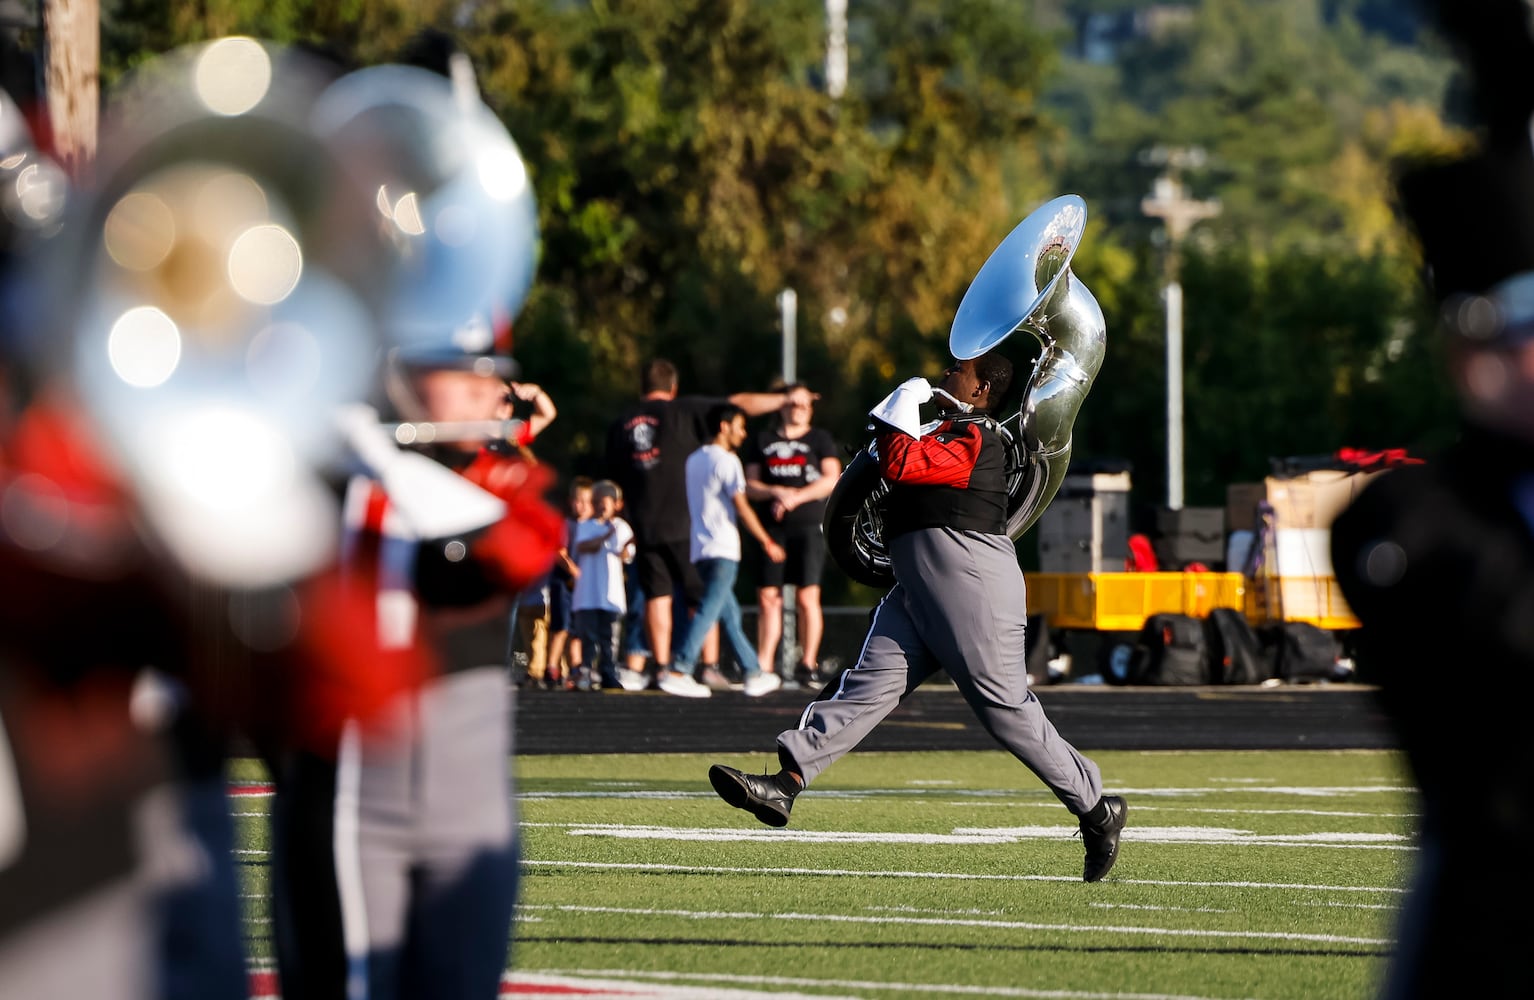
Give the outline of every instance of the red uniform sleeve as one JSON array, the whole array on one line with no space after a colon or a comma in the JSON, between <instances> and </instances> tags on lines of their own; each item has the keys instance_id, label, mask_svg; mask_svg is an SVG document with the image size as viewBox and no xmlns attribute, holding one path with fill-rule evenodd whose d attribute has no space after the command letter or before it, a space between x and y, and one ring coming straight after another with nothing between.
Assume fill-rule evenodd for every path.
<instances>
[{"instance_id":1,"label":"red uniform sleeve","mask_svg":"<svg viewBox=\"0 0 1534 1000\"><path fill-rule=\"evenodd\" d=\"M890 481L906 484L935 485L967 488L983 442L978 427L970 423L955 437L944 434L952 425L943 425L933 434L917 439L903 433L892 432L879 435L877 439L881 474Z\"/></svg>"},{"instance_id":2,"label":"red uniform sleeve","mask_svg":"<svg viewBox=\"0 0 1534 1000\"><path fill-rule=\"evenodd\" d=\"M517 459L483 453L464 473L467 478L507 503L507 514L471 543L470 551L489 576L507 592L516 593L537 581L551 569L559 549L565 545L565 521L563 516L544 500L544 495L554 484L554 476L547 468Z\"/></svg>"},{"instance_id":3,"label":"red uniform sleeve","mask_svg":"<svg viewBox=\"0 0 1534 1000\"><path fill-rule=\"evenodd\" d=\"M252 677L276 678L282 695L271 701L272 691L253 691L253 700L268 699L268 717L255 719L257 733L272 730L283 743L296 743L315 753L333 754L346 720L357 719L366 729L381 719L383 712L398 694L415 689L441 669L428 648L416 643L398 648L382 648L377 641L377 590L370 574L345 575L335 569L304 583L297 592L302 613L300 630L293 644L271 654L256 654Z\"/></svg>"}]
</instances>

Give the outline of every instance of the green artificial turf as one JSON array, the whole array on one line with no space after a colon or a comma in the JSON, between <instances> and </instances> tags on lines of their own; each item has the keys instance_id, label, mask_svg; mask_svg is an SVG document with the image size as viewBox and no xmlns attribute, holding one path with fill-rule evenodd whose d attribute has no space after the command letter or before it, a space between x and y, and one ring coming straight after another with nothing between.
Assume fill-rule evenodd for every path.
<instances>
[{"instance_id":1,"label":"green artificial turf","mask_svg":"<svg viewBox=\"0 0 1534 1000\"><path fill-rule=\"evenodd\" d=\"M1002 753L853 753L827 772L796 803L790 827L772 830L716 799L705 776L713 761L759 772L771 766L770 755L708 757L688 754L525 757L513 763L519 789L524 869L511 969L731 990L856 997L977 996L1260 998L1364 998L1377 989L1412 863L1416 800L1400 756L1385 752L1094 752L1109 790L1125 794L1131 808L1118 865L1104 883L1081 883L1082 847L1072 817L1024 767ZM254 954L266 955L264 798L241 806L240 826ZM259 770L240 762L242 779L258 779Z\"/></svg>"}]
</instances>

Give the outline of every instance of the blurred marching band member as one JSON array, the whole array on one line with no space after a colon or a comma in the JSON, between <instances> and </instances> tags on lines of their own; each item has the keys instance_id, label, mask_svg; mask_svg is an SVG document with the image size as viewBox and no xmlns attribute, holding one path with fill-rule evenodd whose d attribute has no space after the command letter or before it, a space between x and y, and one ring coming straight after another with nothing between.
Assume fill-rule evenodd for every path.
<instances>
[{"instance_id":1,"label":"blurred marching band member","mask_svg":"<svg viewBox=\"0 0 1534 1000\"><path fill-rule=\"evenodd\" d=\"M274 765L279 777L274 819L276 931L282 987L286 1000L316 997L494 997L506 965L518 873L517 829L511 781L513 691L507 674L513 605L518 595L549 572L564 541L564 519L543 498L554 476L522 454L537 420L552 419L552 404L532 390L533 420L511 421L516 366L509 354L510 319L531 281L537 217L519 152L474 90L472 71L456 46L420 48L411 65L374 67L344 77L321 98L315 118L341 143L392 155L371 158L378 175L367 186L397 199L385 221L404 261L381 315L390 342L383 389L403 423L392 437L364 405L343 416L360 468L346 486L340 572L373 595L375 622L361 641L377 652L416 651L434 663L431 679L393 699L379 725L350 725L328 754L287 753ZM397 448L406 427L417 433L418 451Z\"/></svg>"},{"instance_id":2,"label":"blurred marching band member","mask_svg":"<svg viewBox=\"0 0 1534 1000\"><path fill-rule=\"evenodd\" d=\"M347 135L308 117L331 79L256 40L229 37L167 56L107 121L99 182L59 238L5 288L26 287L33 312L11 311L0 354L25 408L0 445L0 975L7 997L235 997L247 992L221 760L232 734L245 734L273 769L275 921L284 996L411 995L493 995L505 960L515 882L515 828L507 776L511 710L505 699L505 597L549 569L563 522L541 499L546 479L519 459L475 446L444 464L368 441L354 402L373 392L382 316L418 321L400 342L419 349L423 322L442 301L519 303L531 274L535 217L520 155L488 109L448 92L424 96L434 127L461 130L447 148L503 167L479 220L490 241L460 240L471 265L445 271L400 215L383 217L395 240L385 254L371 186L350 184L360 150L408 161L412 152L365 106ZM472 372L393 354L426 419L503 418L510 361L459 348ZM376 485L354 480L346 511L356 517L339 552L341 506L333 496L339 405L350 403L341 423ZM134 681L147 665L163 678L170 734L134 726ZM416 933L416 916L438 906L473 923L457 937ZM339 854L321 818L336 816L336 778L355 835ZM425 764L437 778L398 799L400 768ZM475 650L479 624L500 628L496 654ZM469 509L405 517L448 495ZM365 884L343 862L376 861ZM227 267L193 268L188 262L223 253ZM479 381L494 381L493 405L480 408ZM423 86L410 76L383 103ZM422 530L458 518L453 533ZM336 100L372 90L373 77Z\"/></svg>"}]
</instances>

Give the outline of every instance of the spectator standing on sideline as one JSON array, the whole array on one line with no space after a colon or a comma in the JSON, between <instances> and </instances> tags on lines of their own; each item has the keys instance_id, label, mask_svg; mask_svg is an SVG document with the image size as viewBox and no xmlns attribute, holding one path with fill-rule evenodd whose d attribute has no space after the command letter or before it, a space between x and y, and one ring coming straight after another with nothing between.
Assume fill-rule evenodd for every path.
<instances>
[{"instance_id":1,"label":"spectator standing on sideline","mask_svg":"<svg viewBox=\"0 0 1534 1000\"><path fill-rule=\"evenodd\" d=\"M549 657L551 592L554 585L552 568L549 573L525 590L520 597L515 610L515 644L513 652L526 657L525 673L516 678L517 686L529 689L552 685L557 673L551 674Z\"/></svg>"},{"instance_id":2,"label":"spectator standing on sideline","mask_svg":"<svg viewBox=\"0 0 1534 1000\"><path fill-rule=\"evenodd\" d=\"M923 378L910 378L873 409L881 475L889 484L883 524L895 585L876 608L858 662L841 675L833 693L807 706L796 727L778 735L779 773L750 775L720 764L709 769L710 781L720 798L771 826L787 826L794 798L814 778L855 746L928 677L944 668L989 733L1040 778L1079 820L1085 846L1084 881L1101 880L1115 863L1128 808L1121 796L1103 795L1099 768L1058 735L1028 684L1025 645L1024 581L1006 525L1007 489L1004 448L990 410L1003 402L1012 380L1012 363L995 352L957 362L944 373L940 424L923 434L917 408L934 397L934 387Z\"/></svg>"},{"instance_id":3,"label":"spectator standing on sideline","mask_svg":"<svg viewBox=\"0 0 1534 1000\"><path fill-rule=\"evenodd\" d=\"M724 399L678 394L678 374L675 365L664 359L654 359L645 366L640 379L641 398L610 423L606 451L608 474L622 488L636 540L636 578L645 598L645 628L658 675L670 666L672 654L673 594L683 592L690 608L696 609L703 598L703 586L689 557L689 529L685 469L688 456L715 436L705 421L709 410ZM761 416L781 407L784 393L740 392L727 399L749 416Z\"/></svg>"},{"instance_id":4,"label":"spectator standing on sideline","mask_svg":"<svg viewBox=\"0 0 1534 1000\"><path fill-rule=\"evenodd\" d=\"M761 518L769 533L786 551L785 561L765 563L758 584L758 658L763 671L776 672L778 649L783 633L784 584L795 587L797 636L803 652L792 676L801 684L819 686L827 680L818 670L818 653L824 629L820 587L826 556L822 525L827 500L842 470L835 441L827 430L811 426L816 395L806 385L795 383L783 388L786 395L777 426L756 433L744 461L749 496L766 501L760 507Z\"/></svg>"},{"instance_id":5,"label":"spectator standing on sideline","mask_svg":"<svg viewBox=\"0 0 1534 1000\"><path fill-rule=\"evenodd\" d=\"M746 437L745 413L735 404L723 403L710 408L707 421L716 430L711 441L688 457L685 468L691 528L689 555L706 587L699 612L690 620L673 668L661 674L660 688L668 693L690 697L708 697L712 687L693 678L693 670L703 645L703 635L718 622L723 622L724 632L743 668L745 694L755 697L781 688L781 676L761 671L754 648L742 629L741 611L734 593L741 555L740 522L760 542L770 562L783 562L784 549L768 535L747 500L744 470L736 452ZM716 667L714 681L720 683Z\"/></svg>"},{"instance_id":6,"label":"spectator standing on sideline","mask_svg":"<svg viewBox=\"0 0 1534 1000\"><path fill-rule=\"evenodd\" d=\"M621 498L621 489L609 479L594 483L591 491L595 512L593 517L579 524L571 545L580 571L571 604L576 635L580 638L584 660L583 681L594 669L597 683L602 689L624 688L618 666L618 626L626 606L623 567L633 558L634 536L630 525L617 514Z\"/></svg>"},{"instance_id":7,"label":"spectator standing on sideline","mask_svg":"<svg viewBox=\"0 0 1534 1000\"><path fill-rule=\"evenodd\" d=\"M1407 170L1398 181L1400 200L1418 236L1447 339L1447 373L1460 405L1458 440L1424 464L1396 468L1373 480L1331 526L1331 553L1340 588L1360 622L1357 648L1360 671L1371 677L1420 793L1420 822L1411 887L1397 920L1396 944L1379 995L1387 1000L1528 995L1529 979L1524 950L1534 930L1534 916L1517 902L1534 890L1534 879L1516 857L1534 832L1534 745L1527 736L1528 706L1534 695L1534 297L1534 167L1527 128L1534 109L1534 37L1527 3L1504 0L1481 4L1435 3L1441 28L1468 64L1471 104L1481 116L1480 147L1462 158ZM1498 862L1499 851L1511 851L1509 865Z\"/></svg>"},{"instance_id":8,"label":"spectator standing on sideline","mask_svg":"<svg viewBox=\"0 0 1534 1000\"><path fill-rule=\"evenodd\" d=\"M566 536L567 544L559 549L551 575L549 664L551 669L559 671L565 688L574 688L574 671L581 663L580 641L573 635L571 606L574 588L579 576L579 569L568 546L568 540L574 538L580 523L590 518L594 511L592 500L592 479L578 475L571 482L567 503Z\"/></svg>"}]
</instances>

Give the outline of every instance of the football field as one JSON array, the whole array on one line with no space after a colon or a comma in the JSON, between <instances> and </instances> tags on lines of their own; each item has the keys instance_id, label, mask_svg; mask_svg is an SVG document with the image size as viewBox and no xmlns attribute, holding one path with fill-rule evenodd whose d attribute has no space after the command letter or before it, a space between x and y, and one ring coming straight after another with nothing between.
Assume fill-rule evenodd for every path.
<instances>
[{"instance_id":1,"label":"football field","mask_svg":"<svg viewBox=\"0 0 1534 1000\"><path fill-rule=\"evenodd\" d=\"M853 752L797 800L790 827L772 830L716 799L705 777L710 762L761 772L773 765L769 754L528 755L516 760L525 865L511 960L501 995L729 997L778 996L897 998L960 996L1082 998L1364 998L1378 988L1413 861L1416 797L1399 754L1385 750L1293 751L1093 751L1109 790L1126 795L1130 809L1118 866L1101 884L1081 883L1082 848L1073 819L1026 769L1001 752ZM239 762L234 785L256 995L274 995L265 866L269 794L256 765Z\"/></svg>"}]
</instances>

